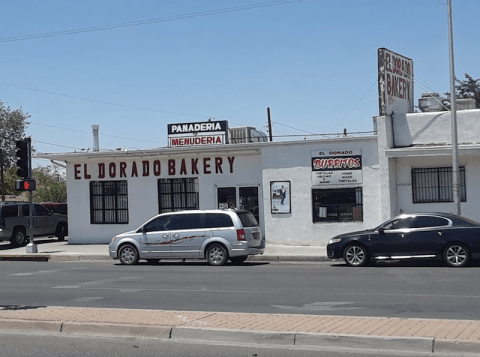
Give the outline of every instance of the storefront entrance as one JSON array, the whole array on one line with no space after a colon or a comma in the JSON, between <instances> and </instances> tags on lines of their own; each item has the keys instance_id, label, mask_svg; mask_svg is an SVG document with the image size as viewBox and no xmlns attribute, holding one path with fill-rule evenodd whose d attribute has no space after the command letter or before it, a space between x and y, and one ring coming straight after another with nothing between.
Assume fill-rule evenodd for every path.
<instances>
[{"instance_id":1,"label":"storefront entrance","mask_svg":"<svg viewBox=\"0 0 480 357\"><path fill-rule=\"evenodd\" d=\"M259 211L258 186L249 186L245 187L217 187L217 207L221 209L232 208L237 208L247 210L251 212L256 218L259 222Z\"/></svg>"}]
</instances>

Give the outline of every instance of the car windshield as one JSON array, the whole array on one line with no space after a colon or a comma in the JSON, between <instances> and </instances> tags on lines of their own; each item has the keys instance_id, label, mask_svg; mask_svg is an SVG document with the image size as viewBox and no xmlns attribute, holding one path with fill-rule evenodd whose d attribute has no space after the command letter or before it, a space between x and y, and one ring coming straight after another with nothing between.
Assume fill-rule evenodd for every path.
<instances>
[{"instance_id":1,"label":"car windshield","mask_svg":"<svg viewBox=\"0 0 480 357\"><path fill-rule=\"evenodd\" d=\"M254 227L258 226L258 222L257 221L251 212L236 212L240 219L244 227Z\"/></svg>"}]
</instances>

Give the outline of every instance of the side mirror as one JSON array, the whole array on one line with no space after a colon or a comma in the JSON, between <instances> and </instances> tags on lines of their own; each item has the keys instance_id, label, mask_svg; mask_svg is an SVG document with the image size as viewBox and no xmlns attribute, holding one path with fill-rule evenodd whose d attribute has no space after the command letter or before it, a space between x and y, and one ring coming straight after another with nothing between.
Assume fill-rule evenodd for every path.
<instances>
[{"instance_id":1,"label":"side mirror","mask_svg":"<svg viewBox=\"0 0 480 357\"><path fill-rule=\"evenodd\" d=\"M385 233L385 229L383 228L379 228L378 230L379 234L384 234Z\"/></svg>"}]
</instances>

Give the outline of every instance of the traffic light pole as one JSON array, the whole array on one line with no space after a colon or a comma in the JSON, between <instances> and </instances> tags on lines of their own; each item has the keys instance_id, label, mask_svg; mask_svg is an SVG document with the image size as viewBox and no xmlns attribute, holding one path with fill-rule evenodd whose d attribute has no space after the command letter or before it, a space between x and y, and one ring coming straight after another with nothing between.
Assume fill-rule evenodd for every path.
<instances>
[{"instance_id":1,"label":"traffic light pole","mask_svg":"<svg viewBox=\"0 0 480 357\"><path fill-rule=\"evenodd\" d=\"M34 243L33 232L33 195L32 191L29 191L29 243L26 247L26 253L38 253L38 248L35 242ZM31 146L31 141L29 137L28 140L28 177L30 178L32 177Z\"/></svg>"}]
</instances>

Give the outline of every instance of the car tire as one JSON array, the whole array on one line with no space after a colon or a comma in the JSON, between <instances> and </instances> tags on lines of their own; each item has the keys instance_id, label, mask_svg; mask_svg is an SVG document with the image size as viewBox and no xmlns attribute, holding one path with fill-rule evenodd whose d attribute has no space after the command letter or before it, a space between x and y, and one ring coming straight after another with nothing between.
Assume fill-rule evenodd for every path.
<instances>
[{"instance_id":1,"label":"car tire","mask_svg":"<svg viewBox=\"0 0 480 357\"><path fill-rule=\"evenodd\" d=\"M227 249L226 249L224 245L217 243L215 243L210 245L207 249L206 253L206 257L209 264L213 266L220 266L225 264L229 258Z\"/></svg>"},{"instance_id":2,"label":"car tire","mask_svg":"<svg viewBox=\"0 0 480 357\"><path fill-rule=\"evenodd\" d=\"M15 228L12 234L11 241L10 239L11 244L15 247L19 247L23 246L27 244L26 233L26 232L24 228Z\"/></svg>"},{"instance_id":3,"label":"car tire","mask_svg":"<svg viewBox=\"0 0 480 357\"><path fill-rule=\"evenodd\" d=\"M119 250L118 256L121 263L125 265L134 265L138 263L139 259L139 255L138 250L134 246L130 244L127 244L122 246Z\"/></svg>"},{"instance_id":4,"label":"car tire","mask_svg":"<svg viewBox=\"0 0 480 357\"><path fill-rule=\"evenodd\" d=\"M67 234L67 224L63 223L62 223L58 225L56 234L58 238L58 241L64 241Z\"/></svg>"},{"instance_id":5,"label":"car tire","mask_svg":"<svg viewBox=\"0 0 480 357\"><path fill-rule=\"evenodd\" d=\"M369 259L368 252L364 246L357 244L353 244L344 249L343 257L347 265L351 267L360 267L368 265Z\"/></svg>"},{"instance_id":6,"label":"car tire","mask_svg":"<svg viewBox=\"0 0 480 357\"><path fill-rule=\"evenodd\" d=\"M444 251L443 256L445 262L448 266L453 267L463 267L468 265L470 260L470 255L468 249L463 245L459 243L452 243L447 246Z\"/></svg>"},{"instance_id":7,"label":"car tire","mask_svg":"<svg viewBox=\"0 0 480 357\"><path fill-rule=\"evenodd\" d=\"M244 262L248 257L247 255L244 256L230 257L230 261L234 264L240 264Z\"/></svg>"}]
</instances>

